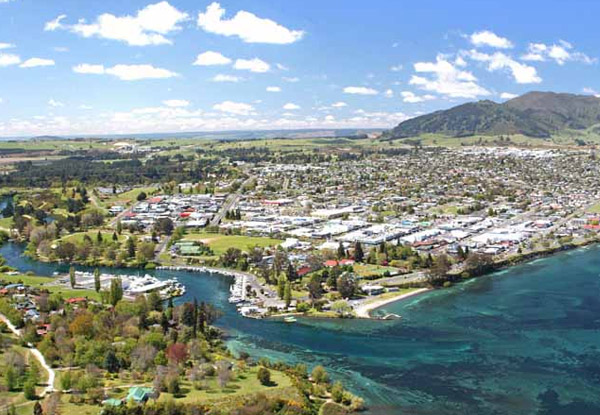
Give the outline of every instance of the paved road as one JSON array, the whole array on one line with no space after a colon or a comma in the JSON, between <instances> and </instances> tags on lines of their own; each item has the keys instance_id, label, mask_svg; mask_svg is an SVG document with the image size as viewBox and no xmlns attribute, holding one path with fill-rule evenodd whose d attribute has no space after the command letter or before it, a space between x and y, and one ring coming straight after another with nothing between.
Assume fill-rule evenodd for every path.
<instances>
[{"instance_id":1,"label":"paved road","mask_svg":"<svg viewBox=\"0 0 600 415\"><path fill-rule=\"evenodd\" d=\"M225 216L226 212L234 208L240 198L240 193L235 193L229 195L219 211L214 216L210 223L211 226L217 226L222 220Z\"/></svg>"},{"instance_id":2,"label":"paved road","mask_svg":"<svg viewBox=\"0 0 600 415\"><path fill-rule=\"evenodd\" d=\"M54 385L56 376L54 371L47 363L44 357L39 350L33 347L33 344L27 343L30 350L33 355L48 374L48 378L47 385L40 396L42 398L47 394L54 392ZM4 322L12 333L19 337L22 335L21 330L17 329L3 314L0 314L0 320Z\"/></svg>"}]
</instances>

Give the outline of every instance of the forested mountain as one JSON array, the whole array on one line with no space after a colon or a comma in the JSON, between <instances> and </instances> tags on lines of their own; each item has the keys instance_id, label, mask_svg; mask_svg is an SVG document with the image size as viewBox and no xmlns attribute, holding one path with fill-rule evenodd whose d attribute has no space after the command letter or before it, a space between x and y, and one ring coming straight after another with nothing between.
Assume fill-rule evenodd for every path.
<instances>
[{"instance_id":1,"label":"forested mountain","mask_svg":"<svg viewBox=\"0 0 600 415\"><path fill-rule=\"evenodd\" d=\"M442 111L438 111L405 121L386 134L387 139L414 137L426 133L436 133L456 137L484 134L496 135L505 134L523 134L531 137L546 138L565 129L586 129L600 122L600 97L548 92L531 92L501 104L487 100L464 104Z\"/></svg>"}]
</instances>

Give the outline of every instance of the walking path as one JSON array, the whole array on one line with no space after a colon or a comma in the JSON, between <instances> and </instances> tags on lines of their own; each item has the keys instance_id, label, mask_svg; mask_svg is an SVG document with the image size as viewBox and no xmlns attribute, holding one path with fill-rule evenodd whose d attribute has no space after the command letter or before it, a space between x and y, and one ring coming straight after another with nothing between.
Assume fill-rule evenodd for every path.
<instances>
[{"instance_id":1,"label":"walking path","mask_svg":"<svg viewBox=\"0 0 600 415\"><path fill-rule=\"evenodd\" d=\"M27 345L33 355L48 374L48 378L47 385L40 396L42 398L48 394L54 392L54 385L56 376L55 372L47 363L44 357L39 350L34 347L32 343L28 343ZM0 313L0 320L4 322L12 333L19 337L21 336L22 332L18 329L9 321L7 317Z\"/></svg>"}]
</instances>

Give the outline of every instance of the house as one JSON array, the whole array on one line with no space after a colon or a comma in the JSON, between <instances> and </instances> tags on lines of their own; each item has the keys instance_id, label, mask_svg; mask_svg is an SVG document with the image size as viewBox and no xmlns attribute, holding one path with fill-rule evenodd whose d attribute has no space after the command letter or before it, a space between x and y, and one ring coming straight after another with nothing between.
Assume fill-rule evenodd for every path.
<instances>
[{"instance_id":1,"label":"house","mask_svg":"<svg viewBox=\"0 0 600 415\"><path fill-rule=\"evenodd\" d=\"M307 266L303 266L297 270L297 275L300 277L302 277L306 275L311 272L311 268Z\"/></svg>"},{"instance_id":2,"label":"house","mask_svg":"<svg viewBox=\"0 0 600 415\"><path fill-rule=\"evenodd\" d=\"M70 298L64 301L67 303L72 305L79 304L84 304L87 302L87 298L83 297L77 297L73 298Z\"/></svg>"},{"instance_id":3,"label":"house","mask_svg":"<svg viewBox=\"0 0 600 415\"><path fill-rule=\"evenodd\" d=\"M130 388L127 396L126 401L132 400L137 403L143 403L147 401L153 394L153 389L148 387L134 387Z\"/></svg>"},{"instance_id":4,"label":"house","mask_svg":"<svg viewBox=\"0 0 600 415\"><path fill-rule=\"evenodd\" d=\"M361 287L361 290L365 293L370 296L375 295L377 295L381 294L385 292L385 288L383 286L379 285L365 285Z\"/></svg>"}]
</instances>

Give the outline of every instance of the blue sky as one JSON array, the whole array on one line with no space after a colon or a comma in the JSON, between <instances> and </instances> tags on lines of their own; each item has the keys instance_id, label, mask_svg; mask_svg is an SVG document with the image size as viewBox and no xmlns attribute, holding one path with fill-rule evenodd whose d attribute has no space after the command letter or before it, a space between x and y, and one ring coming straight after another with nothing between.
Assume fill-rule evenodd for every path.
<instances>
[{"instance_id":1,"label":"blue sky","mask_svg":"<svg viewBox=\"0 0 600 415\"><path fill-rule=\"evenodd\" d=\"M533 89L592 94L600 90L597 17L600 12L599 1L497 1L285 0L168 1L0 0L0 136L132 133L249 129L391 127L409 117L478 99L501 101Z\"/></svg>"}]
</instances>

